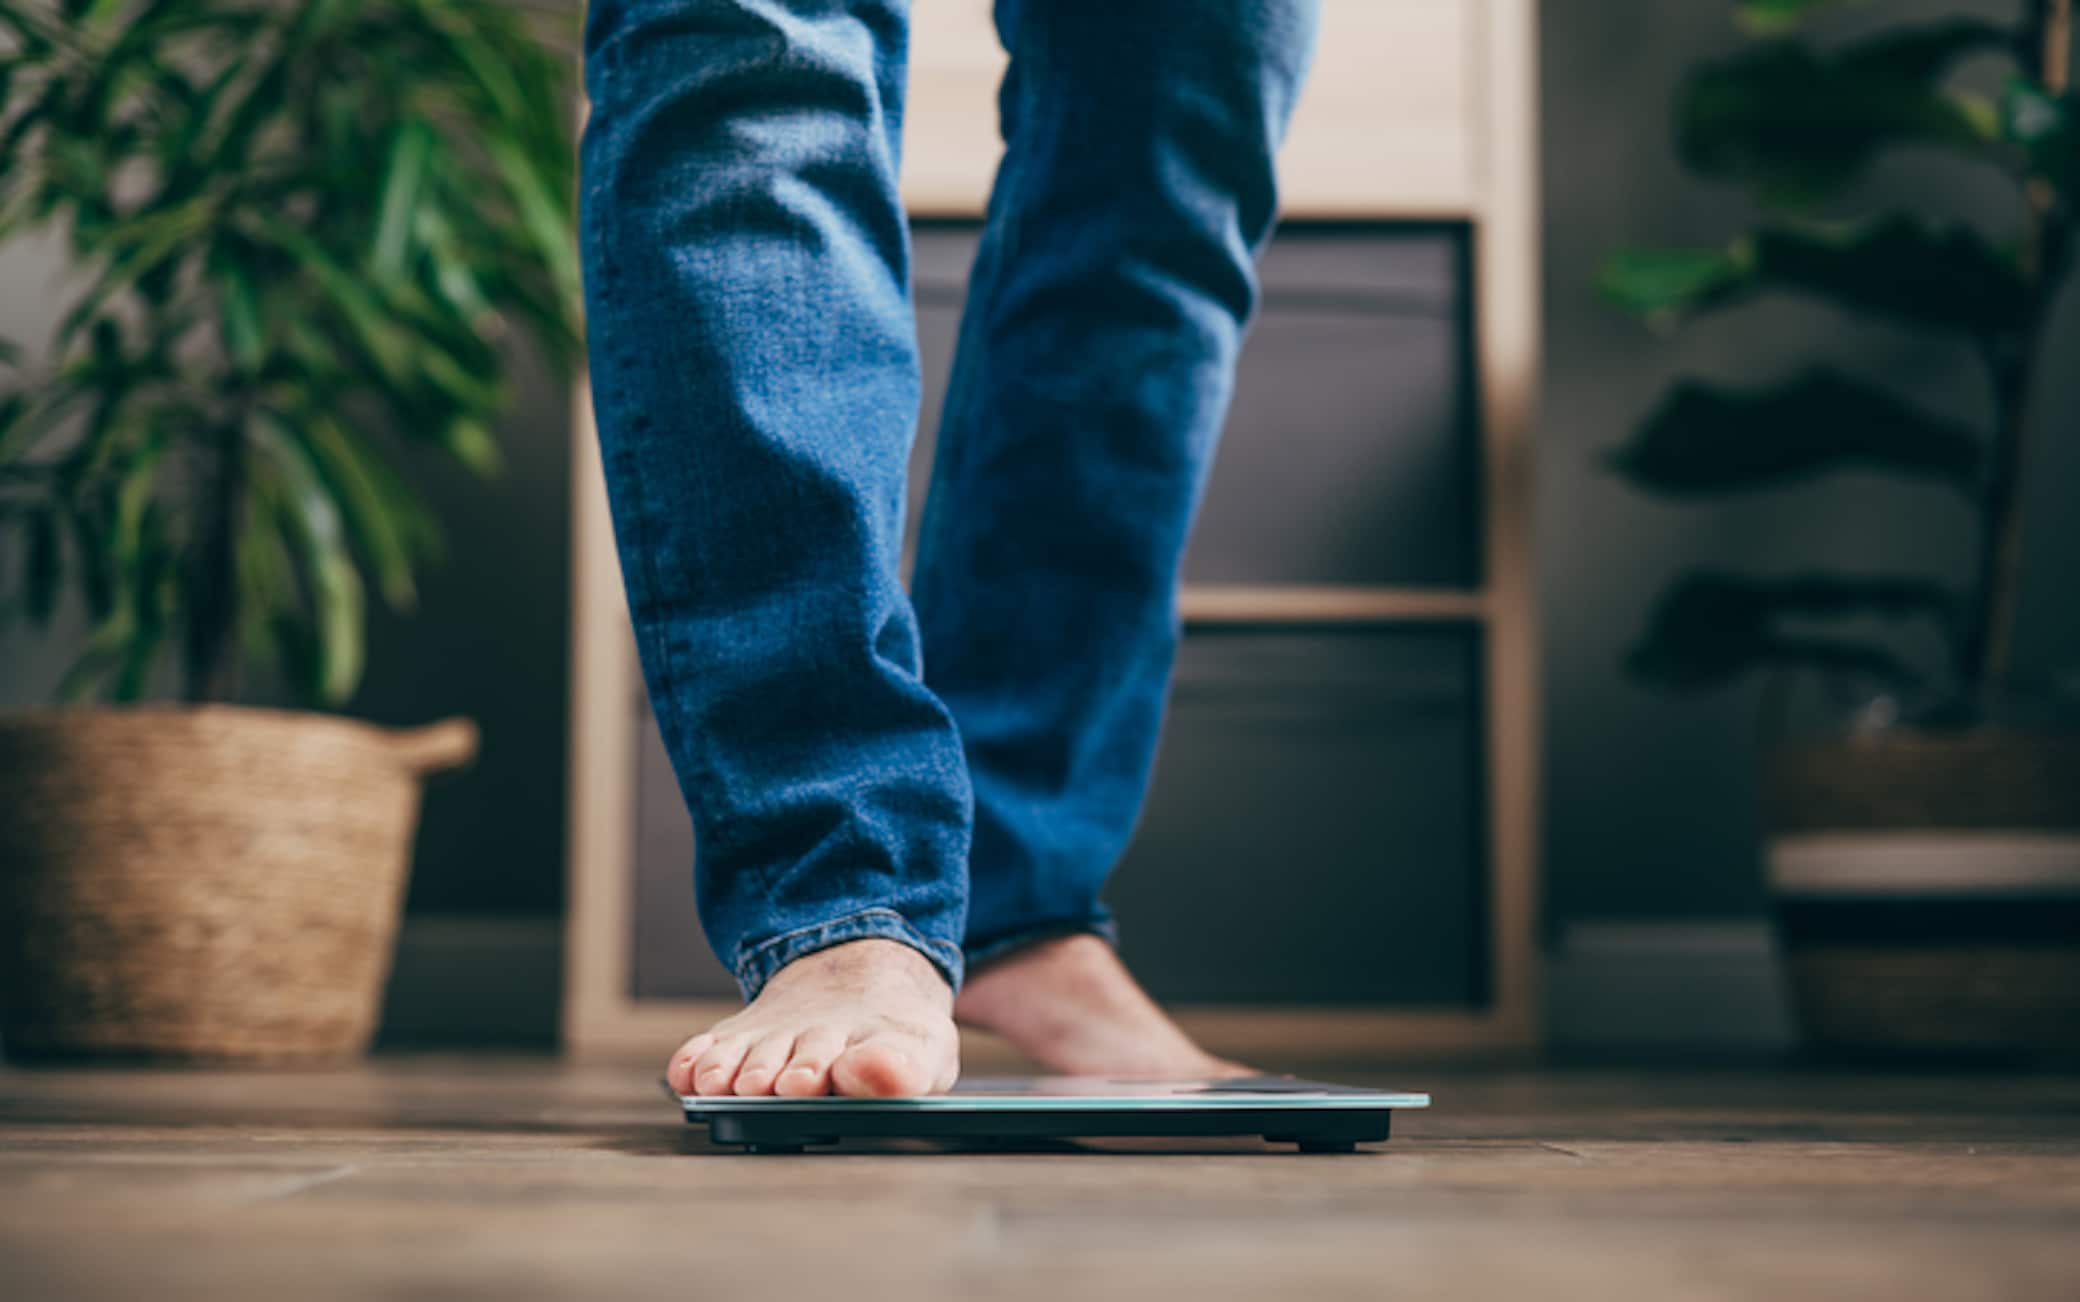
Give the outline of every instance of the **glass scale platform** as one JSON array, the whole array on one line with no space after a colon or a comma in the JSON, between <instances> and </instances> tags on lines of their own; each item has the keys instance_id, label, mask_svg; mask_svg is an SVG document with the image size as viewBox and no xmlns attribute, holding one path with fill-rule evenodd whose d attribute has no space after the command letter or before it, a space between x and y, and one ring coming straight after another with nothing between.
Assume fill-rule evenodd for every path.
<instances>
[{"instance_id":1,"label":"glass scale platform","mask_svg":"<svg viewBox=\"0 0 2080 1302\"><path fill-rule=\"evenodd\" d=\"M851 1139L937 1139L1012 1146L1037 1141L1091 1138L1260 1137L1272 1143L1290 1143L1309 1153L1352 1152L1358 1144L1387 1140L1395 1111L1428 1107L1427 1094L1342 1086L1282 1076L1183 1081L1140 1081L1082 1077L965 1078L948 1094L898 1098L681 1096L665 1086L690 1124L706 1126L712 1142L757 1153L789 1153Z\"/></svg>"}]
</instances>

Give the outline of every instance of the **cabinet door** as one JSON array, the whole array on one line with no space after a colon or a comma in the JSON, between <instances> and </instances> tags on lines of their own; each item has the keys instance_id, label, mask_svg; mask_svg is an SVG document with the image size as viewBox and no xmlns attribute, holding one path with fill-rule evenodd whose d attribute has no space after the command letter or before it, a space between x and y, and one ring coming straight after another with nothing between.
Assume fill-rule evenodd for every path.
<instances>
[{"instance_id":1,"label":"cabinet door","mask_svg":"<svg viewBox=\"0 0 2080 1302\"><path fill-rule=\"evenodd\" d=\"M1187 583L1254 585L1353 585L1463 588L1478 585L1477 434L1467 297L1467 231L1452 225L1296 225L1282 227L1262 259L1262 301L1239 366L1236 391L1186 563ZM915 277L925 392L910 487L913 524L925 492L975 232L968 224L927 224L917 231Z\"/></svg>"},{"instance_id":2,"label":"cabinet door","mask_svg":"<svg viewBox=\"0 0 2080 1302\"><path fill-rule=\"evenodd\" d=\"M1154 992L1178 1001L1476 1007L1487 999L1478 634L1468 627L1339 633L1196 633L1184 645L1150 798L1135 839L1106 894L1121 921L1123 951ZM694 915L691 887L693 835L655 724L646 715L640 732L634 994L639 997L735 996L735 982L709 952Z\"/></svg>"},{"instance_id":3,"label":"cabinet door","mask_svg":"<svg viewBox=\"0 0 2080 1302\"><path fill-rule=\"evenodd\" d=\"M1150 797L1137 836L1108 889L1129 963L1159 997L1180 1002L1350 1004L1468 1008L1487 1000L1478 632L1466 625L1321 633L1201 632L1184 643Z\"/></svg>"},{"instance_id":4,"label":"cabinet door","mask_svg":"<svg viewBox=\"0 0 2080 1302\"><path fill-rule=\"evenodd\" d=\"M1344 633L1195 632L1187 639L1149 808L1111 891L1129 954L1159 995L1182 1000L1466 1006L1486 999L1477 632L1440 626ZM1466 231L1458 226L1287 226L1264 258L1264 302L1242 359L1235 401L1186 566L1188 582L1460 587L1478 583L1475 436L1466 301ZM709 954L692 912L692 832L646 704L640 733L634 993L642 998L733 995L735 983ZM970 223L919 226L915 278L926 393L910 488L912 527L921 508L976 230Z\"/></svg>"}]
</instances>

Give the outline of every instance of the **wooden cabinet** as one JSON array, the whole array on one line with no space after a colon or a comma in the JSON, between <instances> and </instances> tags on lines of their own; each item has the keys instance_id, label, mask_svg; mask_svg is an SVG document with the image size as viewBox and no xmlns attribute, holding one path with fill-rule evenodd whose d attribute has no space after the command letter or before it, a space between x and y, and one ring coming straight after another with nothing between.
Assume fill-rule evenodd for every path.
<instances>
[{"instance_id":1,"label":"wooden cabinet","mask_svg":"<svg viewBox=\"0 0 2080 1302\"><path fill-rule=\"evenodd\" d=\"M1288 222L1268 249L1261 268L1263 298L1239 368L1236 392L1186 564L1188 584L1340 584L1469 588L1479 583L1479 428L1476 420L1466 226ZM915 238L916 291L925 398L910 485L913 524L924 493L976 232L972 223L921 224Z\"/></svg>"},{"instance_id":2,"label":"wooden cabinet","mask_svg":"<svg viewBox=\"0 0 2080 1302\"><path fill-rule=\"evenodd\" d=\"M1475 1010L1489 1002L1480 632L1468 623L1304 633L1275 629L1194 631L1183 647L1155 780L1135 842L1109 886L1126 957L1158 996L1184 1004Z\"/></svg>"},{"instance_id":3,"label":"wooden cabinet","mask_svg":"<svg viewBox=\"0 0 2080 1302\"><path fill-rule=\"evenodd\" d=\"M1263 262L1264 296L1186 567L1186 637L1152 791L1139 832L1109 891L1130 962L1219 1051L1270 1062L1289 1055L1528 1044L1536 1027L1532 953L1537 738L1526 475L1536 356L1536 248L1532 187L1532 6L1524 0L1327 0L1322 55L1282 162L1286 217ZM654 1049L734 998L733 984L701 940L690 901L691 832L636 674L584 401L577 431L571 939L565 1031L574 1049ZM990 96L1000 63L983 0L917 0L905 196L916 216L916 289L926 391L910 504L920 506L980 208L997 153Z\"/></svg>"}]
</instances>

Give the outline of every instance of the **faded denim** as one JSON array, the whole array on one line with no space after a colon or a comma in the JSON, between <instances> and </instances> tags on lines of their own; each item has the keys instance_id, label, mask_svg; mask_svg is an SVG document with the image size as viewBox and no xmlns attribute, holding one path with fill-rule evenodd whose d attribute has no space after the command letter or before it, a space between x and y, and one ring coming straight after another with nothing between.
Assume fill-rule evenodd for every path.
<instances>
[{"instance_id":1,"label":"faded denim","mask_svg":"<svg viewBox=\"0 0 2080 1302\"><path fill-rule=\"evenodd\" d=\"M793 958L844 940L881 936L917 947L958 987L966 965L1047 933L1111 929L1098 895L1131 832L1149 776L1178 635L1176 577L1257 293L1253 261L1275 217L1274 157L1314 40L1315 0L998 0L995 20L1012 61L999 100L1006 146L971 282L910 596L898 580L905 469L920 403L907 228L897 195L908 18L903 0L594 0L588 15L581 222L595 407L617 539L646 683L696 828L695 894L705 933L749 997Z\"/></svg>"}]
</instances>

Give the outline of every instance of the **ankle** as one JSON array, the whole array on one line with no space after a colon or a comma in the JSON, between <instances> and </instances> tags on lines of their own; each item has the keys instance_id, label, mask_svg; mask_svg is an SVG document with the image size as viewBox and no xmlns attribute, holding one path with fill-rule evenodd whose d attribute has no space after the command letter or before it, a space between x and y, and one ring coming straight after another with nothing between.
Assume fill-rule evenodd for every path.
<instances>
[{"instance_id":1,"label":"ankle","mask_svg":"<svg viewBox=\"0 0 2080 1302\"><path fill-rule=\"evenodd\" d=\"M950 1007L953 993L942 971L922 952L901 942L877 936L838 943L803 955L786 964L770 978L765 989L783 991L799 987L826 989L834 987L860 991L891 985L907 987Z\"/></svg>"}]
</instances>

